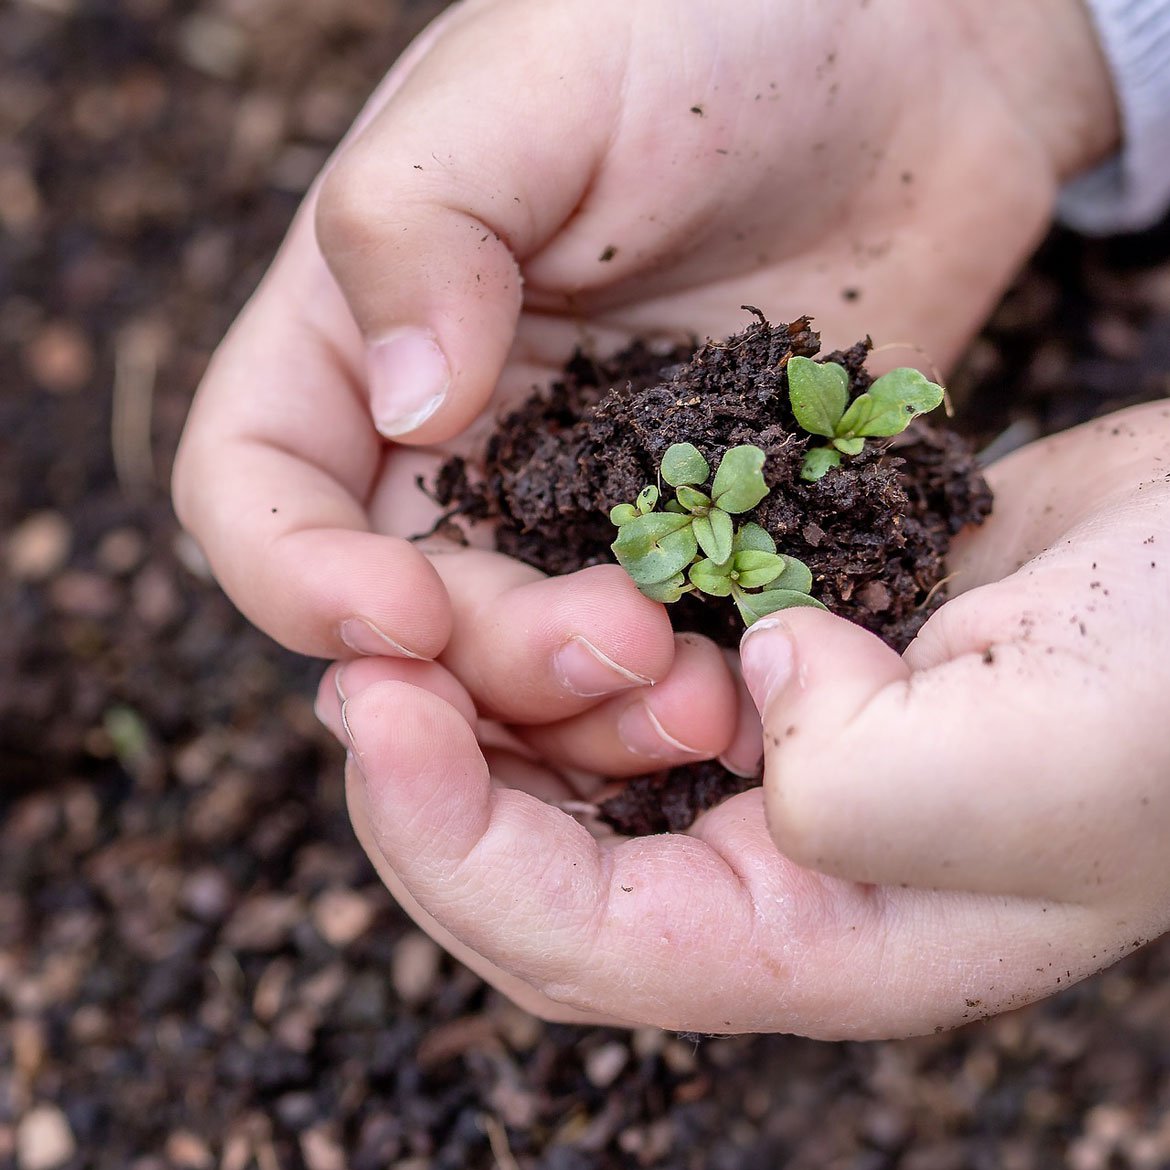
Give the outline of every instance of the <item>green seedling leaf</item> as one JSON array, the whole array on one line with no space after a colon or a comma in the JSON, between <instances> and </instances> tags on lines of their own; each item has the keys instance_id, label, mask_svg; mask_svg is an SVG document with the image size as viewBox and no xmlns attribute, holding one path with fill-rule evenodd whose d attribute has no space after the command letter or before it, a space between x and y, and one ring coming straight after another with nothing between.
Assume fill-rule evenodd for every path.
<instances>
[{"instance_id":1,"label":"green seedling leaf","mask_svg":"<svg viewBox=\"0 0 1170 1170\"><path fill-rule=\"evenodd\" d=\"M657 486L653 485L648 485L639 493L636 503L637 511L642 514L647 514L653 511L659 500L659 490Z\"/></svg>"},{"instance_id":2,"label":"green seedling leaf","mask_svg":"<svg viewBox=\"0 0 1170 1170\"><path fill-rule=\"evenodd\" d=\"M890 371L878 378L867 391L870 397L883 401L895 401L912 407L915 414L929 413L943 403L944 391L942 387L926 378L919 370L907 366Z\"/></svg>"},{"instance_id":3,"label":"green seedling leaf","mask_svg":"<svg viewBox=\"0 0 1170 1170\"><path fill-rule=\"evenodd\" d=\"M627 503L617 505L611 509L609 516L612 523L619 528L630 521L636 519L640 513L634 505Z\"/></svg>"},{"instance_id":4,"label":"green seedling leaf","mask_svg":"<svg viewBox=\"0 0 1170 1170\"><path fill-rule=\"evenodd\" d=\"M811 570L801 561L794 557L785 556L782 572L770 583L773 589L793 590L806 594L811 592L813 581Z\"/></svg>"},{"instance_id":5,"label":"green seedling leaf","mask_svg":"<svg viewBox=\"0 0 1170 1170\"><path fill-rule=\"evenodd\" d=\"M829 447L818 447L810 449L806 454L802 465L801 479L808 482L814 482L820 479L831 469L839 466L841 462L841 456L837 451Z\"/></svg>"},{"instance_id":6,"label":"green seedling leaf","mask_svg":"<svg viewBox=\"0 0 1170 1170\"><path fill-rule=\"evenodd\" d=\"M683 594L691 590L683 573L679 572L666 581L655 584L639 585L639 591L651 600L666 604L677 602Z\"/></svg>"},{"instance_id":7,"label":"green seedling leaf","mask_svg":"<svg viewBox=\"0 0 1170 1170\"><path fill-rule=\"evenodd\" d=\"M670 513L686 515L692 515L677 499L672 498L664 504L664 510Z\"/></svg>"},{"instance_id":8,"label":"green seedling leaf","mask_svg":"<svg viewBox=\"0 0 1170 1170\"><path fill-rule=\"evenodd\" d=\"M691 524L691 517L663 512L643 515L623 525L611 547L618 561L627 571L638 586L662 583L686 568L697 554L697 543Z\"/></svg>"},{"instance_id":9,"label":"green seedling leaf","mask_svg":"<svg viewBox=\"0 0 1170 1170\"><path fill-rule=\"evenodd\" d=\"M677 490L677 500L688 512L697 513L705 513L711 506L711 499L704 493L688 485L680 485Z\"/></svg>"},{"instance_id":10,"label":"green seedling leaf","mask_svg":"<svg viewBox=\"0 0 1170 1170\"><path fill-rule=\"evenodd\" d=\"M917 415L935 409L943 400L943 389L914 369L902 368L891 372L874 382L868 391L856 398L839 422L837 433L840 437L888 437L901 433Z\"/></svg>"},{"instance_id":11,"label":"green seedling leaf","mask_svg":"<svg viewBox=\"0 0 1170 1170\"><path fill-rule=\"evenodd\" d=\"M850 455L855 455L860 454L864 447L865 439L860 436L849 438L834 438L832 442L834 448L843 454Z\"/></svg>"},{"instance_id":12,"label":"green seedling leaf","mask_svg":"<svg viewBox=\"0 0 1170 1170\"><path fill-rule=\"evenodd\" d=\"M746 589L760 588L771 583L781 576L785 568L787 558L773 553L754 550L745 550L733 555L731 563L732 574L739 585Z\"/></svg>"},{"instance_id":13,"label":"green seedling leaf","mask_svg":"<svg viewBox=\"0 0 1170 1170\"><path fill-rule=\"evenodd\" d=\"M751 594L735 590L735 602L746 625L751 626L754 622L767 615L784 609L802 606L826 609L822 603L806 594L790 589L770 589L759 593Z\"/></svg>"},{"instance_id":14,"label":"green seedling leaf","mask_svg":"<svg viewBox=\"0 0 1170 1170\"><path fill-rule=\"evenodd\" d=\"M694 445L688 443L672 444L664 454L660 468L662 479L668 484L674 487L703 484L707 481L710 475L710 468L707 461Z\"/></svg>"},{"instance_id":15,"label":"green seedling leaf","mask_svg":"<svg viewBox=\"0 0 1170 1170\"><path fill-rule=\"evenodd\" d=\"M733 539L733 552L737 553L743 551L752 550L772 553L776 553L776 544L770 534L761 526L753 522L747 522L737 530Z\"/></svg>"},{"instance_id":16,"label":"green seedling leaf","mask_svg":"<svg viewBox=\"0 0 1170 1170\"><path fill-rule=\"evenodd\" d=\"M798 423L809 433L830 438L834 436L847 404L849 379L847 371L837 363L819 363L805 357L791 357L787 365L790 402Z\"/></svg>"},{"instance_id":17,"label":"green seedling leaf","mask_svg":"<svg viewBox=\"0 0 1170 1170\"><path fill-rule=\"evenodd\" d=\"M717 597L727 597L732 591L733 586L729 575L730 571L730 563L720 565L705 557L690 567L689 576L692 585L703 593Z\"/></svg>"},{"instance_id":18,"label":"green seedling leaf","mask_svg":"<svg viewBox=\"0 0 1170 1170\"><path fill-rule=\"evenodd\" d=\"M697 516L693 522L693 530L699 546L708 557L718 564L726 563L732 557L733 525L728 513L719 508L712 508L706 516Z\"/></svg>"},{"instance_id":19,"label":"green seedling leaf","mask_svg":"<svg viewBox=\"0 0 1170 1170\"><path fill-rule=\"evenodd\" d=\"M763 450L753 445L746 444L731 448L724 454L712 483L712 497L716 506L729 513L742 513L754 508L769 492L762 474L765 457Z\"/></svg>"}]
</instances>

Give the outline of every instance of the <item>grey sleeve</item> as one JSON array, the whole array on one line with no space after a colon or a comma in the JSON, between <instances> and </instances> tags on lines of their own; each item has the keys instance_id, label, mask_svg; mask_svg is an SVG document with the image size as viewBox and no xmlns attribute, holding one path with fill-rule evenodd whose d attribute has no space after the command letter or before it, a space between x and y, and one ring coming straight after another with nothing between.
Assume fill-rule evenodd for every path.
<instances>
[{"instance_id":1,"label":"grey sleeve","mask_svg":"<svg viewBox=\"0 0 1170 1170\"><path fill-rule=\"evenodd\" d=\"M1084 0L1095 26L1113 78L1121 115L1123 144L1118 155L1066 185L1058 203L1058 217L1073 229L1095 235L1141 230L1154 224L1170 209L1170 0Z\"/></svg>"}]
</instances>

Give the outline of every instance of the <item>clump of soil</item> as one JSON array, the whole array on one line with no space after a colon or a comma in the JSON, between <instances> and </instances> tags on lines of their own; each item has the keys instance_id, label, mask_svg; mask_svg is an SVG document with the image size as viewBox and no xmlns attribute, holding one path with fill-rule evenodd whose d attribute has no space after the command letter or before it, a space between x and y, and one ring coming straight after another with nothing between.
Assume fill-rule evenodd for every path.
<instances>
[{"instance_id":1,"label":"clump of soil","mask_svg":"<svg viewBox=\"0 0 1170 1170\"><path fill-rule=\"evenodd\" d=\"M640 342L604 361L576 353L559 381L504 418L492 436L480 469L454 458L440 470L434 493L449 514L494 521L498 549L554 575L614 560L610 547L616 533L607 516L612 506L633 500L644 485L655 482L664 451L674 442L692 442L714 467L728 448L749 442L763 449L769 494L755 510L736 519L754 521L770 531L780 552L803 560L813 573L813 593L830 611L868 628L901 652L944 598L944 561L951 539L964 525L982 522L991 509L991 494L965 439L920 418L894 440L874 441L814 483L799 479L807 447L823 442L800 429L789 404L786 368L790 356L816 357L821 343L808 318L773 326L755 309L756 321L728 340L657 353ZM735 647L744 627L730 602L692 593L669 608L674 628L702 633L724 646ZM622 810L605 810L623 831L647 832L683 826L677 809L656 819L646 811L676 789L675 768L669 785L661 774L634 782ZM849 373L851 398L867 389L872 380L863 366L872 344L867 340L821 359L841 363ZM758 782L728 775L723 794L704 772L703 781L689 784L691 818L726 795Z\"/></svg>"}]
</instances>

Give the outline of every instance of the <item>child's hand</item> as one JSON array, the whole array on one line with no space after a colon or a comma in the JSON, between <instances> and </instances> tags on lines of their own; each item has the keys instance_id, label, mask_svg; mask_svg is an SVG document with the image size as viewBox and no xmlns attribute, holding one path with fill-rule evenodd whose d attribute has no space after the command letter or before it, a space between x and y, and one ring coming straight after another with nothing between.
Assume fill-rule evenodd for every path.
<instances>
[{"instance_id":1,"label":"child's hand","mask_svg":"<svg viewBox=\"0 0 1170 1170\"><path fill-rule=\"evenodd\" d=\"M754 0L729 8L715 0L486 0L451 9L399 63L299 215L277 261L214 361L199 394L176 464L176 505L229 594L252 620L288 646L316 655L437 654L462 613L467 683L481 709L515 697L517 681L543 685L544 720L559 720L670 668L674 649L666 620L617 575L593 582L595 609L584 617L571 602L576 579L517 598L459 569L459 552L443 559L442 580L472 582L477 615L486 596L498 600L494 623L472 621L467 588L448 600L436 572L406 537L425 529L435 513L414 485L446 449L474 442L476 418L549 377L580 341L608 352L635 334L725 333L743 322L739 304L754 301L776 319L811 311L831 347L870 332L881 340L913 339L942 364L956 353L1043 229L1060 180L1107 149L1116 130L1105 74L1077 0L946 4L828 2L791 8Z\"/></svg>"},{"instance_id":2,"label":"child's hand","mask_svg":"<svg viewBox=\"0 0 1170 1170\"><path fill-rule=\"evenodd\" d=\"M552 772L507 750L488 751L492 776L469 723L475 711L459 684L438 666L370 662L344 667L345 719L356 757L349 775L351 809L363 843L395 894L427 930L525 1006L554 1018L612 1020L699 1031L784 1030L824 1037L873 1037L922 1032L1014 1007L1066 986L1165 930L1170 916L1168 745L1164 730L1170 686L1170 404L1135 409L1022 450L992 470L999 504L990 525L969 538L954 562L963 593L937 612L903 660L863 630L813 610L791 611L744 639L744 671L764 713L766 787L734 798L700 819L690 834L601 843L547 802L572 795ZM332 681L322 690L322 715L345 738Z\"/></svg>"}]
</instances>

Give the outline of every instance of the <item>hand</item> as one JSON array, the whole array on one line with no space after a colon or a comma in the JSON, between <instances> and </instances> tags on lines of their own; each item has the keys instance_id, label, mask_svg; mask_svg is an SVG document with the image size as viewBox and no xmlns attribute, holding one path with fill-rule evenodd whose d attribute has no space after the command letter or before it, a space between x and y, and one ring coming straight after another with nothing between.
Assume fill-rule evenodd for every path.
<instances>
[{"instance_id":1,"label":"hand","mask_svg":"<svg viewBox=\"0 0 1170 1170\"><path fill-rule=\"evenodd\" d=\"M1117 132L1103 71L1078 4L1048 0L1020 13L1010 5L823 4L786 23L762 0L728 14L711 0L636 5L497 1L453 9L403 60L302 210L274 267L214 362L199 396L176 466L176 504L228 591L247 614L284 643L313 654L433 656L453 636L447 656L479 713L553 729L542 750L555 759L574 720L594 718L590 744L616 738L645 681L685 683L688 663L718 675L718 659L681 653L665 619L611 566L554 582L483 550L426 558L401 538L426 528L432 512L413 484L444 453L473 446L494 411L552 373L579 339L608 351L635 334L722 333L739 323L738 304L751 300L777 319L813 311L831 347L870 330L879 340L912 338L943 364L957 351L1045 226L1058 182L1107 150ZM743 720L728 703L682 758L731 744ZM403 761L455 710L443 706L437 722L404 723ZM457 714L449 747L455 761L481 758ZM496 772L530 775L511 756ZM734 694L728 673L716 685Z\"/></svg>"},{"instance_id":2,"label":"hand","mask_svg":"<svg viewBox=\"0 0 1170 1170\"><path fill-rule=\"evenodd\" d=\"M1162 733L1170 676L1170 405L1162 403L1125 412L1019 451L991 470L999 505L990 523L966 539L953 561L961 593L933 616L903 659L858 627L812 610L791 611L745 635L742 667L763 714L767 749L764 787L734 798L701 817L689 834L600 842L547 802L566 794L555 774L508 751L479 751L472 726L474 708L456 681L436 665L372 662L344 667L345 715L331 686L322 689L321 715L353 748L348 784L354 824L375 864L409 912L452 951L527 1007L550 1018L637 1023L708 1032L783 1030L825 1038L869 1038L925 1032L1027 1003L1107 965L1166 929L1170 913L1170 868L1163 843L1170 826L1169 751Z\"/></svg>"},{"instance_id":3,"label":"hand","mask_svg":"<svg viewBox=\"0 0 1170 1170\"><path fill-rule=\"evenodd\" d=\"M379 653L432 658L457 628L458 668L482 713L556 723L671 671L675 644L660 608L644 604L619 571L592 573L586 608L577 578L554 582L485 552L471 571L457 552L430 561L404 538L427 529L435 511L414 485L448 450L469 448L504 403L550 377L578 341L610 351L635 334L723 333L742 323L741 303L758 303L776 320L814 312L830 347L870 332L880 341L912 339L943 365L957 352L1044 228L1058 182L1108 149L1117 131L1105 73L1076 0L939 4L824 2L787 17L765 0L728 9L715 1L497 0L451 8L396 66L302 209L274 266L210 366L175 463L175 505L228 593L251 619L290 648L330 658Z\"/></svg>"}]
</instances>

